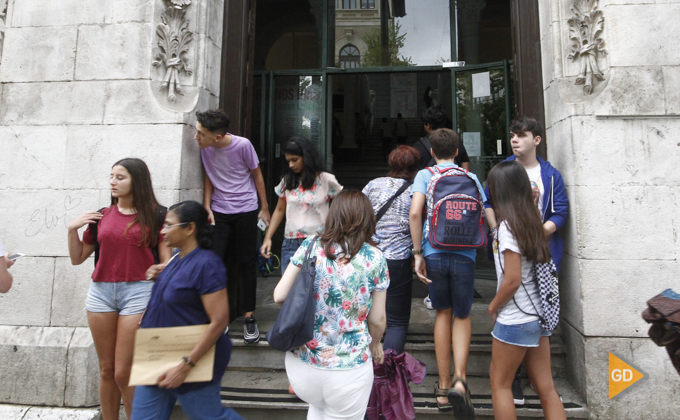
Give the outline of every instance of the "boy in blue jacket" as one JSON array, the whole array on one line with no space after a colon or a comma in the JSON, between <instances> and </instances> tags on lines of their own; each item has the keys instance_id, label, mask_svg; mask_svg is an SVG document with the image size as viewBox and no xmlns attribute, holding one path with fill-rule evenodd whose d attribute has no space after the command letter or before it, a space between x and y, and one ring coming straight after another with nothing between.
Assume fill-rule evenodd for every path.
<instances>
[{"instance_id":1,"label":"boy in blue jacket","mask_svg":"<svg viewBox=\"0 0 680 420\"><path fill-rule=\"evenodd\" d=\"M563 180L560 172L549 163L536 155L537 148L541 141L542 126L534 117L523 116L512 121L509 127L511 134L511 144L514 155L505 160L517 160L525 169L529 177L534 198L542 217L544 231L546 235L550 236L550 251L558 272L560 271L563 251L563 241L558 232L566 222L569 204ZM487 198L485 202L485 212L488 224L492 230L497 228L495 214L492 208L491 197L487 186L484 191ZM524 405L524 399L518 370L512 388L515 405Z\"/></svg>"},{"instance_id":2,"label":"boy in blue jacket","mask_svg":"<svg viewBox=\"0 0 680 420\"><path fill-rule=\"evenodd\" d=\"M512 121L509 127L511 134L511 143L513 155L505 160L517 160L526 170L531 183L535 201L541 213L545 234L550 236L550 248L552 257L558 270L560 270L563 250L563 242L557 231L561 229L566 222L569 204L563 180L560 172L549 163L536 155L537 148L541 141L542 127L540 123L531 117L524 116ZM487 184L485 192L487 198L485 202L487 222L492 230L496 228L496 221Z\"/></svg>"}]
</instances>

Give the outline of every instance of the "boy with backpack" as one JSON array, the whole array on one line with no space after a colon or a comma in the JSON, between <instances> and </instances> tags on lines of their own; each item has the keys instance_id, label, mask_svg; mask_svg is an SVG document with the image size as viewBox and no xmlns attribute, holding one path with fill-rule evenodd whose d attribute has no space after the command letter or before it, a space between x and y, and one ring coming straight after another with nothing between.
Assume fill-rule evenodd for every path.
<instances>
[{"instance_id":1,"label":"boy with backpack","mask_svg":"<svg viewBox=\"0 0 680 420\"><path fill-rule=\"evenodd\" d=\"M434 391L439 411L453 411L457 419L474 419L474 411L466 378L466 370L471 339L471 323L470 314L473 298L476 249L486 246L486 236L483 218L485 195L476 176L457 166L454 162L458 149L458 135L450 129L441 128L430 133L431 153L436 162L436 166L419 171L412 186L412 204L409 216L410 228L414 246L415 270L417 275L429 288L432 305L436 312L434 337L439 379ZM450 374L452 345L455 371L453 380ZM424 206L427 210L427 219L423 227L422 218Z\"/></svg>"}]
</instances>

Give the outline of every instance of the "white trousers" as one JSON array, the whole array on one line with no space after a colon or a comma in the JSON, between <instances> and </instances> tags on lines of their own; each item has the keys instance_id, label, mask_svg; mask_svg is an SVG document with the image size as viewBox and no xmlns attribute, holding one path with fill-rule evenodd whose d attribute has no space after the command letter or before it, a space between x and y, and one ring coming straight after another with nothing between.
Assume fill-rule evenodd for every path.
<instances>
[{"instance_id":1,"label":"white trousers","mask_svg":"<svg viewBox=\"0 0 680 420\"><path fill-rule=\"evenodd\" d=\"M356 369L330 370L317 369L297 359L291 352L287 352L285 358L286 373L296 395L309 404L307 420L333 420L337 419L358 420L363 420L369 400L374 377L372 363L367 363Z\"/></svg>"}]
</instances>

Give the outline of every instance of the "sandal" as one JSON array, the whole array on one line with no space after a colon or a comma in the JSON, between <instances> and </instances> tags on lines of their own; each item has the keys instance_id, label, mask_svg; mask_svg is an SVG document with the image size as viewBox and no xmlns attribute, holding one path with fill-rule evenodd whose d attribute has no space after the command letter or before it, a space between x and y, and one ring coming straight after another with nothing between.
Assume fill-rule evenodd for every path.
<instances>
[{"instance_id":1,"label":"sandal","mask_svg":"<svg viewBox=\"0 0 680 420\"><path fill-rule=\"evenodd\" d=\"M454 411L454 415L457 420L474 420L475 416L474 407L472 403L470 391L466 381L459 377L455 377L452 382L452 385L448 393L449 403L451 404ZM464 393L453 387L459 382L462 383L465 389L465 393Z\"/></svg>"},{"instance_id":2,"label":"sandal","mask_svg":"<svg viewBox=\"0 0 680 420\"><path fill-rule=\"evenodd\" d=\"M439 382L436 382L434 388L434 395L438 410L443 412L447 412L452 410L452 405L450 400L446 403L440 403L436 398L444 398L444 397L448 398L449 394L449 388L439 388Z\"/></svg>"}]
</instances>

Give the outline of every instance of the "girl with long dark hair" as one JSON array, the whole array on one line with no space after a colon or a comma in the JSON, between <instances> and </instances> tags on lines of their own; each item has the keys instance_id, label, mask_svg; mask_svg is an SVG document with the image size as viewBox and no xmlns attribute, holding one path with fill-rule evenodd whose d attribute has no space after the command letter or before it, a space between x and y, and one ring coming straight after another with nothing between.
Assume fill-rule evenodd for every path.
<instances>
[{"instance_id":1,"label":"girl with long dark hair","mask_svg":"<svg viewBox=\"0 0 680 420\"><path fill-rule=\"evenodd\" d=\"M494 325L490 374L494 414L497 419L517 419L511 387L518 367L524 361L530 380L540 399L546 419L566 419L563 405L555 388L551 372L549 331L541 327L537 319L542 315L540 292L537 283L532 274L533 262L545 263L551 259L548 241L545 235L539 211L534 202L529 179L523 167L515 161L505 161L496 165L489 174L488 185L498 225L494 240L493 247L498 283L497 293L487 309Z\"/></svg>"},{"instance_id":2,"label":"girl with long dark hair","mask_svg":"<svg viewBox=\"0 0 680 420\"><path fill-rule=\"evenodd\" d=\"M164 239L170 247L179 248L178 257L173 258L166 266L149 268L149 276L153 276L160 272L154 285L148 307L141 321L140 328L154 328L208 325L207 330L202 334L194 348L179 361L177 365L159 376L156 385L136 387L132 420L168 420L178 399L186 415L192 419L238 420L242 419L234 410L222 406L220 396L220 384L231 354L231 342L224 330L229 322L229 307L225 281L226 269L221 259L212 250L212 233L207 210L196 201L184 201L169 208L163 229ZM216 346L212 381L183 383L190 371L211 347Z\"/></svg>"},{"instance_id":3,"label":"girl with long dark hair","mask_svg":"<svg viewBox=\"0 0 680 420\"><path fill-rule=\"evenodd\" d=\"M271 220L260 251L265 258L270 257L272 237L285 215L286 221L281 256L281 263L282 271L287 268L291 258L305 238L312 236L322 230L326 216L329 210L329 203L342 189L335 176L325 171L325 166L319 152L313 144L305 138L296 136L287 141L284 148L284 155L288 165L284 169L282 179L275 191L279 199Z\"/></svg>"},{"instance_id":4,"label":"girl with long dark hair","mask_svg":"<svg viewBox=\"0 0 680 420\"><path fill-rule=\"evenodd\" d=\"M375 216L368 197L356 190L344 190L333 201L321 235L309 254L316 257L314 339L297 349L286 354L285 363L289 381L296 395L310 404L307 419L363 419L369 399L373 382L373 366L370 359L382 364L384 355L380 341L385 328L385 302L389 279L386 261L372 238L375 232ZM304 257L313 238L307 238L294 255L274 292L274 299L278 304L284 301L304 261Z\"/></svg>"},{"instance_id":5,"label":"girl with long dark hair","mask_svg":"<svg viewBox=\"0 0 680 420\"><path fill-rule=\"evenodd\" d=\"M412 200L409 186L396 197L377 224L375 238L378 243L377 247L382 251L387 261L390 275L390 286L387 292L387 330L384 341L384 349L393 349L398 353L402 353L406 340L406 336L410 318L412 295L412 250L413 246L408 219ZM413 147L401 145L391 152L388 159L390 170L386 177L382 177L372 180L362 191L369 199L376 214L408 181L412 182L419 169L419 152Z\"/></svg>"},{"instance_id":6,"label":"girl with long dark hair","mask_svg":"<svg viewBox=\"0 0 680 420\"><path fill-rule=\"evenodd\" d=\"M100 374L99 394L103 420L118 419L121 395L128 418L130 418L134 388L128 386L133 353L134 339L141 315L146 308L153 284L146 276L147 269L156 261L165 262L170 258L170 248L161 241L159 214L161 222L165 209L156 200L148 167L140 158L126 158L115 163L112 168L109 182L111 189L111 206L100 211L87 212L75 219L68 227L68 247L72 265L82 264L99 247L98 257L86 301L87 318L99 360ZM89 224L81 241L77 230Z\"/></svg>"}]
</instances>

